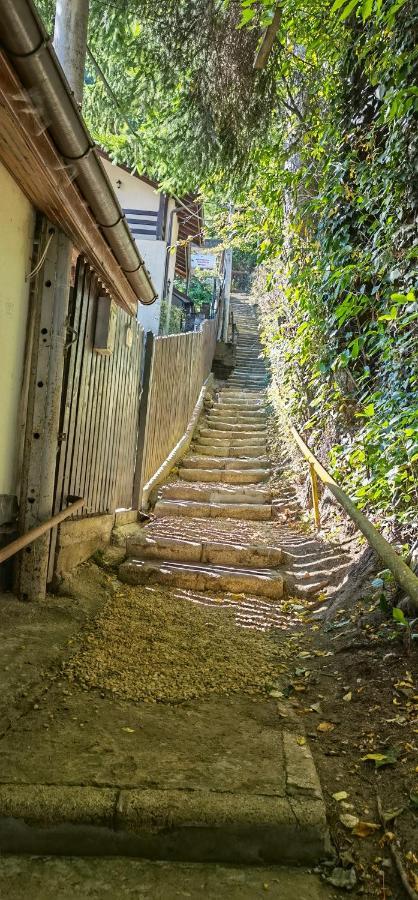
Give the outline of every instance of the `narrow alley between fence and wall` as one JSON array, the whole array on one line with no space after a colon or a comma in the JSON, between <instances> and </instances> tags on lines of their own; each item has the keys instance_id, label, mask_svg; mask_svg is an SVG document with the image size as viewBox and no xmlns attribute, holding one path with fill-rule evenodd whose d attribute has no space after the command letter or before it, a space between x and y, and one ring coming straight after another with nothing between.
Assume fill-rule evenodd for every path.
<instances>
[{"instance_id":1,"label":"narrow alley between fence and wall","mask_svg":"<svg viewBox=\"0 0 418 900\"><path fill-rule=\"evenodd\" d=\"M10 677L9 718L0 743L2 813L18 824L1 832L4 851L76 854L122 854L195 863L243 865L240 896L256 897L274 870L261 873L257 886L244 865L315 865L331 851L325 809L317 770L296 714L282 719L276 708L291 651L273 639L286 624L285 608L288 591L306 597L348 561L315 539L283 526L276 514L269 481L272 466L267 454L266 372L260 353L256 312L244 297L235 301L234 313L239 335L236 368L226 383L214 385L195 433L193 446L161 487L147 526L132 523L115 527L112 545L90 562L64 581L61 593L72 594L79 612L70 611L64 599L52 601L42 640L31 618L19 622L22 644L32 631L36 656L49 640L70 639L59 676L50 672L61 652L40 659L45 681L13 695ZM329 896L316 878L295 876L288 884L286 897ZM86 620L80 605L88 606L94 617ZM292 504L294 498L285 495L277 504Z\"/></svg>"}]
</instances>

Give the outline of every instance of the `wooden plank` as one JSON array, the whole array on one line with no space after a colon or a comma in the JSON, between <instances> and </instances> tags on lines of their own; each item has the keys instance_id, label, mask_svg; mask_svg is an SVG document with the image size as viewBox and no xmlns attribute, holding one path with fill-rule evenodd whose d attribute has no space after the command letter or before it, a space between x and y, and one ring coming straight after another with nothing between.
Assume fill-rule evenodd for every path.
<instances>
[{"instance_id":1,"label":"wooden plank","mask_svg":"<svg viewBox=\"0 0 418 900\"><path fill-rule=\"evenodd\" d=\"M70 489L73 461L76 445L82 367L85 345L85 335L87 322L88 304L88 285L91 277L88 265L83 258L79 256L76 272L76 301L74 321L74 326L78 336L72 350L74 357L74 371L71 392L67 400L69 408L68 424L65 451L64 473L62 484L57 483L57 493L60 506L62 506L66 497L71 493Z\"/></svg>"},{"instance_id":2,"label":"wooden plank","mask_svg":"<svg viewBox=\"0 0 418 900\"><path fill-rule=\"evenodd\" d=\"M65 343L69 296L70 271L72 247L70 240L61 231L52 229L48 221L43 222L40 247L44 248L48 240L48 247L44 263L36 277L35 313L24 452L21 482L19 529L21 535L40 523L50 518L53 512L64 361L63 347ZM37 601L45 599L48 571L50 536L49 532L42 535L19 555L17 566L17 589L21 599Z\"/></svg>"},{"instance_id":3,"label":"wooden plank","mask_svg":"<svg viewBox=\"0 0 418 900\"><path fill-rule=\"evenodd\" d=\"M147 428L151 390L153 365L153 361L155 354L155 340L152 332L147 332L146 339L144 357L144 365L142 377L142 393L139 408L139 422L133 493L133 504L134 508L139 508L144 480L147 445Z\"/></svg>"},{"instance_id":4,"label":"wooden plank","mask_svg":"<svg viewBox=\"0 0 418 900\"><path fill-rule=\"evenodd\" d=\"M89 269L88 294L84 293L84 302L88 304L86 315L86 325L83 348L83 356L81 366L79 400L77 414L77 425L71 470L70 493L77 496L81 496L81 487L84 483L83 476L83 465L88 427L87 411L89 403L89 391L93 358L92 350L94 333L94 320L95 312L94 308L95 292L97 285L96 276ZM85 514L87 510L84 505L80 514Z\"/></svg>"}]
</instances>

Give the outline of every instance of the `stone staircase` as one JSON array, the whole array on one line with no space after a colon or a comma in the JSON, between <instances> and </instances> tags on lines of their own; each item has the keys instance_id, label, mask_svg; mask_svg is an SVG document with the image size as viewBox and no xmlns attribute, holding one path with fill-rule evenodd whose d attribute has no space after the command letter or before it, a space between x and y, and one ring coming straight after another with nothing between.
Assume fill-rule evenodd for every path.
<instances>
[{"instance_id":1,"label":"stone staircase","mask_svg":"<svg viewBox=\"0 0 418 900\"><path fill-rule=\"evenodd\" d=\"M270 466L266 451L266 429L265 390L267 379L257 332L257 320L252 306L243 303L235 312L239 335L237 349L237 368L209 407L197 431L191 453L184 458L179 468L179 479L163 486L154 509L155 521L143 534L127 543L129 560L120 567L120 579L131 584L156 583L200 590L245 592L273 599L281 599L285 588L283 576L277 569L286 561L282 550L257 542L240 542L240 522L269 522L272 517L272 496L266 484L270 474ZM157 527L169 517L179 521L185 519L193 519L194 537L162 535ZM229 541L211 540L206 527L205 519L224 519L234 526Z\"/></svg>"},{"instance_id":2,"label":"stone staircase","mask_svg":"<svg viewBox=\"0 0 418 900\"><path fill-rule=\"evenodd\" d=\"M127 560L119 569L121 581L132 584L162 584L172 587L204 591L243 593L279 601L287 594L287 585L292 594L302 597L313 595L341 578L348 562L346 556L312 536L304 535L279 521L283 512L294 514L297 502L291 493L273 501L269 485L271 466L266 447L267 427L266 394L267 377L259 339L257 317L251 304L234 300L234 313L238 328L237 365L233 373L208 404L195 435L191 451L180 463L177 475L160 489L151 522L145 530L138 529L127 541Z\"/></svg>"}]
</instances>

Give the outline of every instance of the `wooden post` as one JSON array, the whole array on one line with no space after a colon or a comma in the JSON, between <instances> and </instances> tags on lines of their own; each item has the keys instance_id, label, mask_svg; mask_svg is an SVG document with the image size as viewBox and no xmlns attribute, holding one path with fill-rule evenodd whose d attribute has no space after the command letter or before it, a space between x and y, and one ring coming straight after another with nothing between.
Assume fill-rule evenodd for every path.
<instances>
[{"instance_id":1,"label":"wooden post","mask_svg":"<svg viewBox=\"0 0 418 900\"><path fill-rule=\"evenodd\" d=\"M152 366L154 347L154 336L153 332L149 331L146 336L145 355L142 382L142 391L139 412L139 419L136 462L134 478L133 495L132 506L140 510L142 501L142 493L144 481L144 466L146 443L146 436L148 412L148 406L152 374Z\"/></svg>"},{"instance_id":2,"label":"wooden post","mask_svg":"<svg viewBox=\"0 0 418 900\"><path fill-rule=\"evenodd\" d=\"M59 423L64 364L64 351L66 338L72 244L68 237L44 219L42 223L39 245L39 253L43 253L48 242L48 248L45 259L36 277L33 295L33 337L28 384L28 398L20 490L19 534L24 534L52 516L59 433ZM50 533L46 533L20 554L16 576L17 590L20 597L25 600L45 600L50 540Z\"/></svg>"},{"instance_id":3,"label":"wooden post","mask_svg":"<svg viewBox=\"0 0 418 900\"><path fill-rule=\"evenodd\" d=\"M319 504L318 493L318 484L317 475L314 467L312 463L310 463L310 475L312 492L312 496L314 515L315 525L318 531L320 529L321 525Z\"/></svg>"}]
</instances>

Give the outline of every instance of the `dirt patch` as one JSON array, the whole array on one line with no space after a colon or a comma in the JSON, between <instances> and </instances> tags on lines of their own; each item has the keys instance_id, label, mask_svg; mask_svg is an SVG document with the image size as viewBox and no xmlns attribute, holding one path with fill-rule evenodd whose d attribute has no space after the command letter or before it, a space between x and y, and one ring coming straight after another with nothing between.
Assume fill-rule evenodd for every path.
<instances>
[{"instance_id":1,"label":"dirt patch","mask_svg":"<svg viewBox=\"0 0 418 900\"><path fill-rule=\"evenodd\" d=\"M85 636L81 647L68 664L66 674L84 688L95 688L129 700L163 701L173 703L214 694L221 696L239 692L251 694L270 689L275 683L280 664L277 647L255 629L237 627L233 607L234 595L230 595L231 608L224 603L224 598L212 599L186 591L166 592L149 587L120 586ZM274 606L264 602L261 608L274 611ZM246 605L246 598L240 597L237 605ZM247 608L250 619L251 600Z\"/></svg>"},{"instance_id":2,"label":"dirt patch","mask_svg":"<svg viewBox=\"0 0 418 900\"><path fill-rule=\"evenodd\" d=\"M320 627L308 609L299 613L300 625L287 634L276 632L274 638L280 644L291 645L294 658L286 676L281 677L281 696L278 700L278 712L284 718L297 715L307 734L322 784L333 841L344 869L354 868L358 879L357 887L364 896L385 899L406 897L395 869L391 846L399 852L412 887L418 888L418 669L416 653L408 655L393 625L372 611L376 602L363 600L352 606L349 616L343 610L333 623ZM378 811L378 796L387 819L384 828ZM376 760L364 758L375 754L381 754Z\"/></svg>"}]
</instances>

